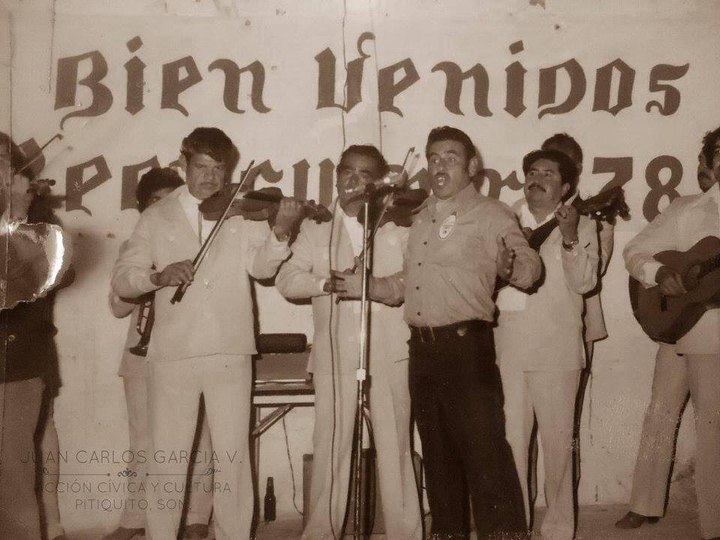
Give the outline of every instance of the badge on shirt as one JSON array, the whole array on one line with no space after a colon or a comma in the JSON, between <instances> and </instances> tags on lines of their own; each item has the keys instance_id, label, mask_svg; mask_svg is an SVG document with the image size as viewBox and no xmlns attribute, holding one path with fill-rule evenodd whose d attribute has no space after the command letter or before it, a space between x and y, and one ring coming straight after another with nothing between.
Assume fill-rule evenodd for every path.
<instances>
[{"instance_id":1,"label":"badge on shirt","mask_svg":"<svg viewBox=\"0 0 720 540\"><path fill-rule=\"evenodd\" d=\"M452 232L454 228L457 218L457 214L458 213L454 212L445 219L439 228L438 234L440 239L443 240L447 238Z\"/></svg>"}]
</instances>

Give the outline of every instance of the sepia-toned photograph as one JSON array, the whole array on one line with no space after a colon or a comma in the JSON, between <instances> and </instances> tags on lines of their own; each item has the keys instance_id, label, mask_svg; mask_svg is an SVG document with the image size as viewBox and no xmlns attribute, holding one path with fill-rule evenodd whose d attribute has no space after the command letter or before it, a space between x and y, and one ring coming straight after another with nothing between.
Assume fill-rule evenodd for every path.
<instances>
[{"instance_id":1,"label":"sepia-toned photograph","mask_svg":"<svg viewBox=\"0 0 720 540\"><path fill-rule=\"evenodd\" d=\"M111 0L0 0L0 540L720 540L720 2L714 0Z\"/></svg>"}]
</instances>

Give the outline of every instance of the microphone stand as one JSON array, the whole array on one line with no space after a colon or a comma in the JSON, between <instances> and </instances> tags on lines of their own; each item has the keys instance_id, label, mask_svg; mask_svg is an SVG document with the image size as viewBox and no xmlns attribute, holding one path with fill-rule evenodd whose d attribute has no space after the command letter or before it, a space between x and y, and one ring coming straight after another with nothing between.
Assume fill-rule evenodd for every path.
<instances>
[{"instance_id":1,"label":"microphone stand","mask_svg":"<svg viewBox=\"0 0 720 540\"><path fill-rule=\"evenodd\" d=\"M372 246L375 233L380 226L380 222L393 197L393 189L396 185L392 183L378 185L371 183L366 185L364 191L363 209L365 217L363 225L363 246L360 258L361 272L361 311L360 344L358 366L356 371L357 387L357 395L353 455L351 466L351 478L354 479L355 496L355 504L353 520L354 528L353 536L354 540L362 540L364 536L361 526L362 486L362 450L364 427L364 411L367 375L369 362L369 340L370 304L369 291L372 263ZM372 212L373 202L378 196L388 195L388 199L376 216ZM414 146L408 152L403 163L403 173L409 157L414 153ZM366 422L371 423L369 414Z\"/></svg>"},{"instance_id":2,"label":"microphone stand","mask_svg":"<svg viewBox=\"0 0 720 540\"><path fill-rule=\"evenodd\" d=\"M374 185L369 185L363 204L365 215L363 230L363 246L361 260L361 308L360 345L358 364L358 368L356 372L357 386L357 398L354 439L354 456L351 466L355 489L354 528L353 539L361 540L364 536L361 526L362 487L362 451L364 427L364 410L366 391L367 372L369 361L369 343L370 301L369 294L370 274L372 266L372 253L373 219L381 217L371 215L372 201L382 190L376 190ZM369 415L366 421L370 422Z\"/></svg>"}]
</instances>

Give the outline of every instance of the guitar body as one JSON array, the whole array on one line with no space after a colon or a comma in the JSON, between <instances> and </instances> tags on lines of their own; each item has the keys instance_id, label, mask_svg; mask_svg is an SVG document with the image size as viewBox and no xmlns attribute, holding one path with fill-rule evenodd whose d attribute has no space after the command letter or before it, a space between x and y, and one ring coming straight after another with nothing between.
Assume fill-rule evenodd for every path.
<instances>
[{"instance_id":1,"label":"guitar body","mask_svg":"<svg viewBox=\"0 0 720 540\"><path fill-rule=\"evenodd\" d=\"M654 258L659 262L677 272L682 276L687 293L681 296L674 297L664 296L658 286L647 289L638 281L630 277L629 289L633 313L643 329L652 339L667 343L674 343L690 331L708 309L716 308L720 299L720 238L708 236L698 242L686 252L668 251L657 253ZM703 264L708 265L705 270L700 269Z\"/></svg>"}]
</instances>

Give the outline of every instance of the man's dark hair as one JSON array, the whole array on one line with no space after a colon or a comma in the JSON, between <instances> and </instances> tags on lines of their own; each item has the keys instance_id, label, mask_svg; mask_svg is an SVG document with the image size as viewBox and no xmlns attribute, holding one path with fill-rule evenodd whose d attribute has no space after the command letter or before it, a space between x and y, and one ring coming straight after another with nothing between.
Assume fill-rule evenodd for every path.
<instances>
[{"instance_id":1,"label":"man's dark hair","mask_svg":"<svg viewBox=\"0 0 720 540\"><path fill-rule=\"evenodd\" d=\"M456 128L448 126L433 128L428 136L428 138L425 150L426 157L428 156L430 147L433 143L450 140L461 143L465 149L466 157L468 162L477 155L477 151L470 137L464 132Z\"/></svg>"},{"instance_id":2,"label":"man's dark hair","mask_svg":"<svg viewBox=\"0 0 720 540\"><path fill-rule=\"evenodd\" d=\"M390 171L390 167L382 153L373 145L351 145L342 152L340 159L336 168L336 172L338 172L341 164L347 155L354 154L365 156L375 160L377 171L380 178Z\"/></svg>"},{"instance_id":3,"label":"man's dark hair","mask_svg":"<svg viewBox=\"0 0 720 540\"><path fill-rule=\"evenodd\" d=\"M141 213L149 206L149 200L152 194L160 189L170 188L174 189L184 184L182 179L174 169L166 167L164 168L154 168L142 175L136 189L136 198L138 202L138 208Z\"/></svg>"},{"instance_id":4,"label":"man's dark hair","mask_svg":"<svg viewBox=\"0 0 720 540\"><path fill-rule=\"evenodd\" d=\"M558 148L558 147L568 151L571 159L575 162L582 165L583 159L583 153L582 149L574 137L565 133L556 133L555 135L545 140L545 141L540 148L543 150L547 150L553 147Z\"/></svg>"},{"instance_id":5,"label":"man's dark hair","mask_svg":"<svg viewBox=\"0 0 720 540\"><path fill-rule=\"evenodd\" d=\"M231 159L233 151L233 144L229 137L220 129L212 127L199 127L183 139L180 152L189 163L193 154L206 154L216 161L225 163L229 163Z\"/></svg>"},{"instance_id":6,"label":"man's dark hair","mask_svg":"<svg viewBox=\"0 0 720 540\"><path fill-rule=\"evenodd\" d=\"M706 133L703 139L703 143L702 152L704 156L705 162L708 168L712 169L713 155L716 142L720 137L720 126L713 131Z\"/></svg>"},{"instance_id":7,"label":"man's dark hair","mask_svg":"<svg viewBox=\"0 0 720 540\"><path fill-rule=\"evenodd\" d=\"M3 132L0 132L0 148L4 149L9 156L10 161L10 165L14 173L23 170L22 175L33 181L35 175L32 167L25 168L28 164L28 160L23 152L18 145L14 142L10 136Z\"/></svg>"},{"instance_id":8,"label":"man's dark hair","mask_svg":"<svg viewBox=\"0 0 720 540\"><path fill-rule=\"evenodd\" d=\"M573 160L566 154L558 150L549 149L551 150L535 150L524 156L522 166L524 174L526 175L534 163L539 160L544 159L557 163L562 182L571 185L567 195L574 193L576 187L578 174L577 168Z\"/></svg>"}]
</instances>

